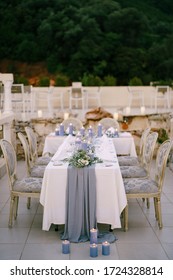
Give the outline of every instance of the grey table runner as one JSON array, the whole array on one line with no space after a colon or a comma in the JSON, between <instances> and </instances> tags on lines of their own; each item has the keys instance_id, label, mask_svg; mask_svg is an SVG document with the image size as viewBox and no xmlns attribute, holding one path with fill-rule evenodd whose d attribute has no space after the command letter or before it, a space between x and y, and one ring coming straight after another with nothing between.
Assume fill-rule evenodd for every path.
<instances>
[{"instance_id":1,"label":"grey table runner","mask_svg":"<svg viewBox=\"0 0 173 280\"><path fill-rule=\"evenodd\" d=\"M66 220L64 233L61 239L67 239L72 242L84 242L89 240L90 232L90 228L96 228L96 184L95 169L94 165L87 167L81 168L77 168L70 166L68 168L67 191L66 200L67 198L66 205Z\"/></svg>"}]
</instances>

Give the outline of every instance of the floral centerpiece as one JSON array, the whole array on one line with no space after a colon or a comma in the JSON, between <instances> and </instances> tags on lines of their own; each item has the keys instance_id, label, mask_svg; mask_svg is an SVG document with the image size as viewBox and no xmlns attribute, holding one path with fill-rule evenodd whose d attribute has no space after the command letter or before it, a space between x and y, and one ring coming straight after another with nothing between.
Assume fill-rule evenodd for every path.
<instances>
[{"instance_id":1,"label":"floral centerpiece","mask_svg":"<svg viewBox=\"0 0 173 280\"><path fill-rule=\"evenodd\" d=\"M81 168L92 165L93 164L97 163L101 163L102 161L102 160L94 155L94 154L84 150L78 150L70 157L63 160L69 162L69 166L70 165L77 168Z\"/></svg>"},{"instance_id":2,"label":"floral centerpiece","mask_svg":"<svg viewBox=\"0 0 173 280\"><path fill-rule=\"evenodd\" d=\"M120 136L118 134L118 130L113 128L114 127L110 127L110 128L106 130L105 134L109 137L112 138Z\"/></svg>"}]
</instances>

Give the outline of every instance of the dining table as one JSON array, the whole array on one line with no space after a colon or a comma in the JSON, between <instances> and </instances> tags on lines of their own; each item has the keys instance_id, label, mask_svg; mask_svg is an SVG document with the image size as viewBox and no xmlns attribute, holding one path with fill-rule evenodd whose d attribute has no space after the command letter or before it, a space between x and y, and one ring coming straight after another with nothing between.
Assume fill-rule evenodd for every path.
<instances>
[{"instance_id":1,"label":"dining table","mask_svg":"<svg viewBox=\"0 0 173 280\"><path fill-rule=\"evenodd\" d=\"M127 204L127 200L122 177L118 161L113 139L104 135L99 138L95 138L94 143L95 153L97 157L101 159L101 162L94 164L96 181L96 217L97 223L106 224L110 225L112 229L117 228L121 228L121 219L120 217L123 210ZM45 169L40 196L40 202L43 206L43 218L42 229L46 231L50 229L51 224L60 225L65 224L66 214L67 179L69 162L65 160L69 158L75 146L75 137L70 135L66 137L65 136L63 141L59 146L51 160ZM60 138L52 136L53 139L58 139Z\"/></svg>"},{"instance_id":2,"label":"dining table","mask_svg":"<svg viewBox=\"0 0 173 280\"><path fill-rule=\"evenodd\" d=\"M112 139L116 152L117 155L124 155L137 156L135 144L134 139L131 133L129 132L119 132L118 137L112 137ZM52 132L46 136L44 145L43 150L43 155L48 155L46 154L53 155L57 152L57 151L59 147L63 142L67 136L57 136L55 132Z\"/></svg>"}]
</instances>

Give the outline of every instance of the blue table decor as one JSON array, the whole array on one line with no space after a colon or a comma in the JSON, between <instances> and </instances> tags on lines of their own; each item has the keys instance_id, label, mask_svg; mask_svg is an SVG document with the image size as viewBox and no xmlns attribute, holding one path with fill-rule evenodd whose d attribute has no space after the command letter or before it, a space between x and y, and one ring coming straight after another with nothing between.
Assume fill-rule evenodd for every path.
<instances>
[{"instance_id":1,"label":"blue table decor","mask_svg":"<svg viewBox=\"0 0 173 280\"><path fill-rule=\"evenodd\" d=\"M110 243L107 241L106 241L102 243L102 255L110 255Z\"/></svg>"},{"instance_id":2,"label":"blue table decor","mask_svg":"<svg viewBox=\"0 0 173 280\"><path fill-rule=\"evenodd\" d=\"M97 236L98 232L97 229L92 228L90 231L90 244L94 244L92 243L97 244Z\"/></svg>"},{"instance_id":3,"label":"blue table decor","mask_svg":"<svg viewBox=\"0 0 173 280\"><path fill-rule=\"evenodd\" d=\"M98 255L98 248L97 244L93 243L94 244L90 244L90 257L97 257Z\"/></svg>"},{"instance_id":4,"label":"blue table decor","mask_svg":"<svg viewBox=\"0 0 173 280\"><path fill-rule=\"evenodd\" d=\"M70 242L68 240L64 240L63 242L62 240L62 253L65 254L69 254L70 252Z\"/></svg>"},{"instance_id":5,"label":"blue table decor","mask_svg":"<svg viewBox=\"0 0 173 280\"><path fill-rule=\"evenodd\" d=\"M102 124L100 123L99 122L98 127L97 136L100 137L102 136Z\"/></svg>"},{"instance_id":6,"label":"blue table decor","mask_svg":"<svg viewBox=\"0 0 173 280\"><path fill-rule=\"evenodd\" d=\"M59 134L60 136L64 136L64 126L61 122L59 129Z\"/></svg>"}]
</instances>

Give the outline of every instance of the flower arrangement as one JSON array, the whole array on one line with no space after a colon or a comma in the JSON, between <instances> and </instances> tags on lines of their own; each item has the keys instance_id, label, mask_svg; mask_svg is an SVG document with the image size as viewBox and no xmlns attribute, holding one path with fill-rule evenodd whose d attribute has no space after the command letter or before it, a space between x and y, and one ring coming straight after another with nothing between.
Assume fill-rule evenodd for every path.
<instances>
[{"instance_id":1,"label":"flower arrangement","mask_svg":"<svg viewBox=\"0 0 173 280\"><path fill-rule=\"evenodd\" d=\"M81 168L92 165L92 164L96 163L100 163L103 161L100 158L96 157L95 157L93 153L90 153L84 150L77 150L70 158L66 158L65 161L68 161L70 165L77 168Z\"/></svg>"},{"instance_id":2,"label":"flower arrangement","mask_svg":"<svg viewBox=\"0 0 173 280\"><path fill-rule=\"evenodd\" d=\"M117 130L112 127L110 127L110 128L106 130L105 134L109 137L112 138L120 136L118 134L118 130Z\"/></svg>"}]
</instances>

